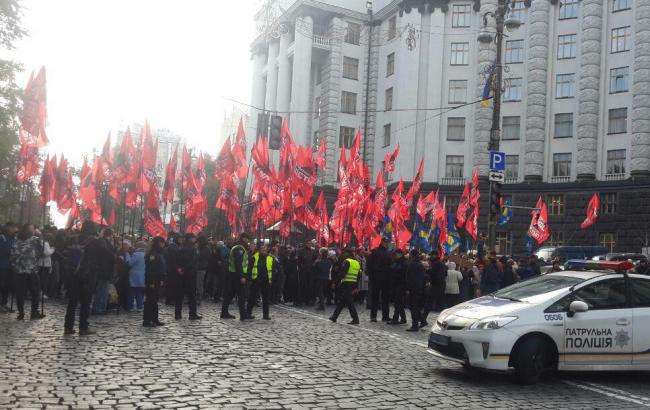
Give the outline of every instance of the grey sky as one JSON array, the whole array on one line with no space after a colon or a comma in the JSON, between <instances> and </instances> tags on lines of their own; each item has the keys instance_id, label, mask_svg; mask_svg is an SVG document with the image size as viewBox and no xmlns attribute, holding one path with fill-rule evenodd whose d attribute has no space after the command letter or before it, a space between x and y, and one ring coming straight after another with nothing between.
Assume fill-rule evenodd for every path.
<instances>
[{"instance_id":1,"label":"grey sky","mask_svg":"<svg viewBox=\"0 0 650 410\"><path fill-rule=\"evenodd\" d=\"M229 1L223 0L23 0L24 12L23 23L31 35L18 45L14 58L22 62L27 70L19 79L21 87L26 81L30 71L45 65L48 71L48 95L50 151L64 153L78 163L84 154L94 147L100 149L109 131L115 132L130 123L148 120L153 128L167 128L185 137L189 144L214 155L219 149L219 128L224 112L232 105L220 97L227 96L243 102L249 102L251 71L249 47L254 34L253 14L259 2L252 0Z\"/></svg>"}]
</instances>

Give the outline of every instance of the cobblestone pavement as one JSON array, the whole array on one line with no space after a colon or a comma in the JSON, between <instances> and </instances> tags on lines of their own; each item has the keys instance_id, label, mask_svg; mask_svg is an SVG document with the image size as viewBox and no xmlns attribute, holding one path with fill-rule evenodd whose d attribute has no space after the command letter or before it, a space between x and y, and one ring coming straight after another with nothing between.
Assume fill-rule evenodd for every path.
<instances>
[{"instance_id":1,"label":"cobblestone pavement","mask_svg":"<svg viewBox=\"0 0 650 410\"><path fill-rule=\"evenodd\" d=\"M161 306L162 318L168 325L161 328L142 328L139 314L125 313L91 318L91 325L98 333L89 337L62 336L63 305L51 301L46 308L47 317L40 321L17 322L14 314L0 314L0 408L227 408L424 408L455 409L502 408L552 409L637 408L650 407L647 375L575 374L563 375L532 386L518 386L508 375L464 372L458 365L438 360L426 351L426 330L414 335L404 331L405 327L368 322L368 313L361 308L362 323L360 327L329 323L326 312L280 306L272 307L272 321L223 321L218 318L216 305L205 301L199 309L204 318L201 322L174 321L172 308ZM339 321L344 323L349 320L345 311Z\"/></svg>"}]
</instances>

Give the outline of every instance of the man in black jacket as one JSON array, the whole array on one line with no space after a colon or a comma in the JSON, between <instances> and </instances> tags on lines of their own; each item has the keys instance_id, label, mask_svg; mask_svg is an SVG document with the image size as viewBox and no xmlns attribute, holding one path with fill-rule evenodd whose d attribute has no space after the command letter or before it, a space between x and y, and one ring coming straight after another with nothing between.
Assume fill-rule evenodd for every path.
<instances>
[{"instance_id":1,"label":"man in black jacket","mask_svg":"<svg viewBox=\"0 0 650 410\"><path fill-rule=\"evenodd\" d=\"M188 298L189 312L189 320L199 320L203 318L197 314L196 284L197 272L197 257L196 238L192 233L185 234L183 246L178 250L176 262L177 266L175 304L175 319L178 320L182 318L182 307L185 296Z\"/></svg>"},{"instance_id":2,"label":"man in black jacket","mask_svg":"<svg viewBox=\"0 0 650 410\"><path fill-rule=\"evenodd\" d=\"M423 318L422 316L420 327L424 327L428 325L427 320L428 315L432 311L440 312L442 309L446 285L447 267L442 261L438 252L433 250L430 257L430 267L428 273L429 281L424 309Z\"/></svg>"},{"instance_id":3,"label":"man in black jacket","mask_svg":"<svg viewBox=\"0 0 650 410\"><path fill-rule=\"evenodd\" d=\"M177 264L177 255L180 243L180 235L175 232L170 232L168 238L168 244L164 254L166 263L167 276L165 282L165 287L166 305L174 305L174 299L176 290Z\"/></svg>"},{"instance_id":4,"label":"man in black jacket","mask_svg":"<svg viewBox=\"0 0 650 410\"><path fill-rule=\"evenodd\" d=\"M369 276L369 283L371 295L371 310L370 319L373 323L377 321L377 313L379 309L379 304L381 299L382 321L386 322L390 320L389 313L391 295L390 266L392 262L390 254L388 250L389 241L384 238L379 246L373 250L369 258L369 262L367 265Z\"/></svg>"},{"instance_id":5,"label":"man in black jacket","mask_svg":"<svg viewBox=\"0 0 650 410\"><path fill-rule=\"evenodd\" d=\"M99 239L96 225L92 221L86 220L83 224L77 244L73 244L68 254L72 257L77 254L78 262L70 273L67 285L68 295L68 303L65 318L65 334L73 334L76 311L76 306L80 305L79 318L79 335L88 335L96 333L89 330L88 318L90 311L90 303L96 286L98 267L106 267L115 256L108 247L106 241Z\"/></svg>"},{"instance_id":6,"label":"man in black jacket","mask_svg":"<svg viewBox=\"0 0 650 410\"><path fill-rule=\"evenodd\" d=\"M250 238L248 234L242 233L239 238L238 242L231 248L228 259L228 268L227 270L221 316L222 319L234 319L235 317L230 314L228 310L233 298L237 294L240 317L242 321L247 320L249 317L246 312L246 290L247 280L249 276L249 244Z\"/></svg>"}]
</instances>

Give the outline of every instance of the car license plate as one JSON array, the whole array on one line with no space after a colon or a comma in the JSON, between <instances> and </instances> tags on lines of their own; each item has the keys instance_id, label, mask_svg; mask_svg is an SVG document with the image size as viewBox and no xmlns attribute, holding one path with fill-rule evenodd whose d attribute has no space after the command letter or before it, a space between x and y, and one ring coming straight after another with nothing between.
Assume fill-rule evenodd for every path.
<instances>
[{"instance_id":1,"label":"car license plate","mask_svg":"<svg viewBox=\"0 0 650 410\"><path fill-rule=\"evenodd\" d=\"M443 346L447 346L449 345L450 337L437 334L433 333L431 333L429 337L429 345L433 344Z\"/></svg>"}]
</instances>

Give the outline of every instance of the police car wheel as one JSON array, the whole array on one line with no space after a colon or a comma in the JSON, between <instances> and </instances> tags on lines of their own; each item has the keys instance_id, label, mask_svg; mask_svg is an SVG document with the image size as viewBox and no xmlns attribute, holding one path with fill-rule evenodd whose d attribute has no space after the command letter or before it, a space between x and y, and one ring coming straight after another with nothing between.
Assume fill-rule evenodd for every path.
<instances>
[{"instance_id":1,"label":"police car wheel","mask_svg":"<svg viewBox=\"0 0 650 410\"><path fill-rule=\"evenodd\" d=\"M518 382L522 384L534 384L539 380L542 374L548 367L549 359L548 354L549 350L544 340L538 337L531 337L522 341L517 350L515 369L515 374Z\"/></svg>"}]
</instances>

